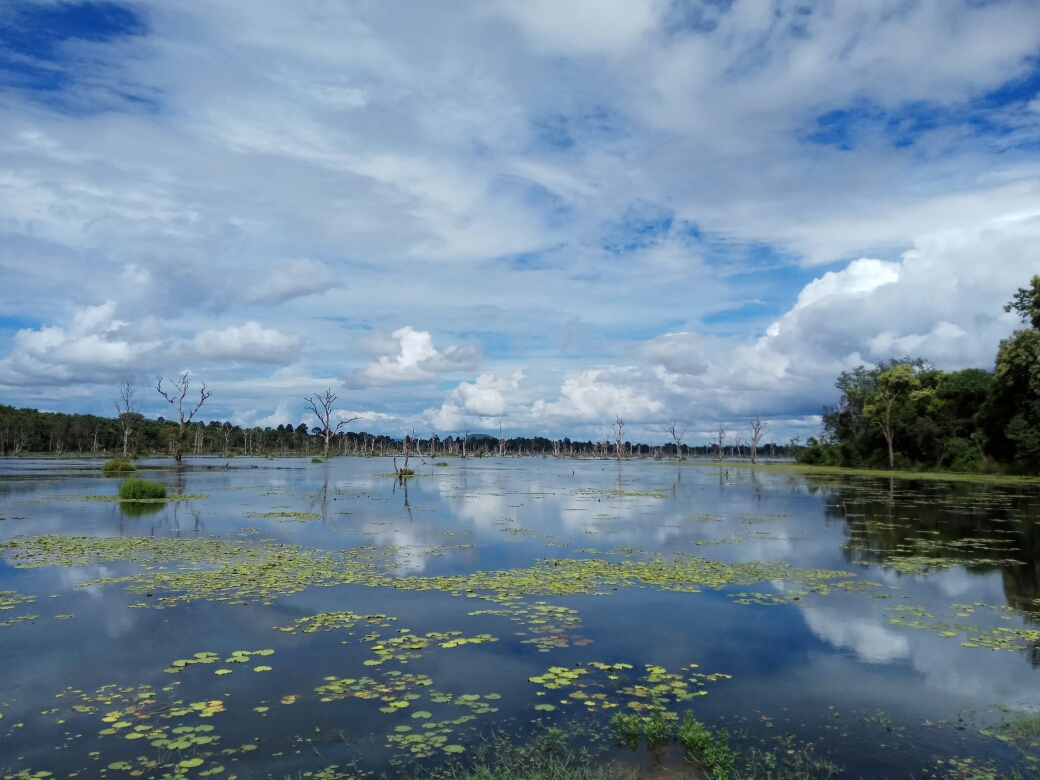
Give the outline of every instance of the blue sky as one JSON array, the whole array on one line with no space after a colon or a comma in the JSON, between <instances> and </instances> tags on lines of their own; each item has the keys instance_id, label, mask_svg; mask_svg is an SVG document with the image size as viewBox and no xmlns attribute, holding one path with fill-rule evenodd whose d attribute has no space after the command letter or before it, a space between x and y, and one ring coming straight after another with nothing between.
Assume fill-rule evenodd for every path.
<instances>
[{"instance_id":1,"label":"blue sky","mask_svg":"<svg viewBox=\"0 0 1040 780\"><path fill-rule=\"evenodd\" d=\"M998 342L1016 326L1000 305L1040 267L1040 20L1033 0L864 0L834 1L576 0L429 4L224 3L168 2L21 2L0 10L0 402L72 411L108 411L118 378L135 374L143 386L185 370L215 390L206 411L248 426L302 421L304 395L331 386L365 429L391 433L494 429L572 437L603 438L617 413L642 440L661 441L671 420L687 422L696 440L723 424L739 434L756 413L770 418L776 439L814 434L840 370L910 353L943 367L990 366ZM146 412L159 414L161 399L147 395Z\"/></svg>"}]
</instances>

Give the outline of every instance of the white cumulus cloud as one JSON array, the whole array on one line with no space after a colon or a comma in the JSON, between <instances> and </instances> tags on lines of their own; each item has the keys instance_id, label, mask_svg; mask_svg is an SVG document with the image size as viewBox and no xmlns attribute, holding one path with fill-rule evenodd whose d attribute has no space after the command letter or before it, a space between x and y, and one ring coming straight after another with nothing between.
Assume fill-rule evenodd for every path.
<instances>
[{"instance_id":1,"label":"white cumulus cloud","mask_svg":"<svg viewBox=\"0 0 1040 780\"><path fill-rule=\"evenodd\" d=\"M299 336L283 334L274 329L265 329L257 321L250 321L241 326L229 326L221 330L208 330L197 333L193 339L181 347L189 356L205 362L223 361L249 363L266 363L283 364L293 362L300 356L301 340Z\"/></svg>"},{"instance_id":2,"label":"white cumulus cloud","mask_svg":"<svg viewBox=\"0 0 1040 780\"><path fill-rule=\"evenodd\" d=\"M450 346L440 352L434 345L432 335L427 331L417 331L411 326L406 326L394 331L389 339L376 339L379 344L390 353L381 355L362 369L346 377L348 383L363 386L384 386L407 382L430 382L445 374L472 369L481 358L481 346L475 342L460 346Z\"/></svg>"},{"instance_id":3,"label":"white cumulus cloud","mask_svg":"<svg viewBox=\"0 0 1040 780\"><path fill-rule=\"evenodd\" d=\"M135 323L115 319L116 303L109 301L101 305L83 307L76 311L67 326L46 326L19 330L15 335L11 352L0 361L0 386L58 386L74 383L93 383L110 381L113 376L162 370L171 365L285 364L297 361L301 348L301 338L263 327L257 321L248 321L244 325L198 331L192 338L166 336L158 322L148 317Z\"/></svg>"}]
</instances>

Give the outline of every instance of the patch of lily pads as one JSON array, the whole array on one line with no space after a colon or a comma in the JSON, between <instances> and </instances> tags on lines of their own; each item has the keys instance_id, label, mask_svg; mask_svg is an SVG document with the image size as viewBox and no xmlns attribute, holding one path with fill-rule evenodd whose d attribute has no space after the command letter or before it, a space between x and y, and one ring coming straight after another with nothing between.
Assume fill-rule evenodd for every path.
<instances>
[{"instance_id":1,"label":"patch of lily pads","mask_svg":"<svg viewBox=\"0 0 1040 780\"><path fill-rule=\"evenodd\" d=\"M662 590L688 592L768 581L782 581L801 586L820 595L869 587L848 572L797 568L782 562L721 562L681 553L671 557L613 561L598 559L546 559L528 568L430 577L393 577L392 548L362 548L340 551L323 551L270 542L251 543L246 541L136 537L73 537L51 535L22 537L0 544L4 557L16 567L29 568L52 565L75 566L122 560L141 564L145 571L137 574L88 581L82 586L124 583L133 592L164 590L177 595L159 597L157 607L200 599L237 603L255 599L267 602L317 585L354 584L418 591L435 590L502 603L525 595L554 596L585 594L606 595L620 587L655 586ZM174 565L174 570L153 566L159 563Z\"/></svg>"},{"instance_id":2,"label":"patch of lily pads","mask_svg":"<svg viewBox=\"0 0 1040 780\"><path fill-rule=\"evenodd\" d=\"M187 667L199 664L212 664L220 661L220 656L214 652L205 651L194 654L193 658L174 660L169 667L163 670L165 673L176 674L184 671ZM224 659L224 663L248 663L252 656L270 656L275 652L272 648L253 651L237 650L232 652L229 658ZM231 673L231 669L222 668L215 671L218 675ZM270 667L256 667L253 671L270 671Z\"/></svg>"}]
</instances>

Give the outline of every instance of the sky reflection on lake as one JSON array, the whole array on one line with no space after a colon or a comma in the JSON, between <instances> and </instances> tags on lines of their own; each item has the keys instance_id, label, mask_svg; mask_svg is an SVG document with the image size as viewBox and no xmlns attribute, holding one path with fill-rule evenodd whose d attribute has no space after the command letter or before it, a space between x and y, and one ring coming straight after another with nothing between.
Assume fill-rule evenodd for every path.
<instances>
[{"instance_id":1,"label":"sky reflection on lake","mask_svg":"<svg viewBox=\"0 0 1040 780\"><path fill-rule=\"evenodd\" d=\"M163 760L202 763L177 770L190 778L224 765L224 776L257 777L356 765L349 772L410 771L411 752L387 735L451 733L428 746L427 764L468 754L478 738L498 728L525 740L554 724L568 731L570 748L590 747L601 760L653 761L612 744L608 723L612 713L646 701L622 691L646 676L647 663L684 675L720 673L731 676L702 683L707 695L665 700L666 709L729 728L741 746L770 747L786 732L844 768L846 777L888 777L948 770L951 757L1012 766L1038 751L1027 742L1009 743L991 736L1010 713L1040 708L1034 639L1037 590L1037 489L1018 486L807 476L792 471L731 465L525 459L452 459L447 466L424 465L405 487L385 475L389 464L376 458L329 461L240 459L188 461L180 470L158 460L142 473L167 484L171 494L206 497L137 508L82 497L115 494L119 480L101 478L94 462L10 460L0 463L0 542L22 545L4 548L0 590L36 597L0 614L0 771L161 776ZM150 570L123 558L20 569L13 554L45 535L222 540L252 546L283 542L322 555L367 548L381 579L244 599L235 605L203 598L161 603L177 592L131 593L127 583L87 584L100 578L134 577ZM677 557L735 564L782 562L800 570L847 572L854 577L801 581L785 578L686 592L665 589L657 582L600 584L592 591L488 600L495 593L429 585L455 575L529 569L541 560L672 561ZM212 724L214 740L171 751L144 738L126 741L134 726ZM326 702L316 691L330 677L390 683L425 674L434 684L362 698L355 693ZM590 661L633 665L617 682L592 669L573 690L546 690L527 680L553 666L588 669ZM439 638L376 665L377 653L392 637L423 636L431 631L494 639L444 648ZM305 634L300 618L345 611L388 619ZM161 717L193 702L224 702L212 716ZM210 652L220 659L164 674L174 661ZM201 566L196 561L145 562L157 573ZM128 701L83 703L109 684ZM226 663L234 650L274 649L274 654ZM128 725L106 735L105 713L117 711ZM532 615L538 605L576 610L568 613ZM150 701L156 704L130 711L132 700ZM570 697L581 690L604 698Z\"/></svg>"}]
</instances>

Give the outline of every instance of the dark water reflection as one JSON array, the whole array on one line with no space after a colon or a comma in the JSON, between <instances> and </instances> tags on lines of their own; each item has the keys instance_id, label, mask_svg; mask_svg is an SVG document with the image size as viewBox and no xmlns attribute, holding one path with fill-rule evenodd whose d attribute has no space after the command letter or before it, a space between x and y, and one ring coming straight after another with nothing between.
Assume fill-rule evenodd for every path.
<instances>
[{"instance_id":1,"label":"dark water reflection","mask_svg":"<svg viewBox=\"0 0 1040 780\"><path fill-rule=\"evenodd\" d=\"M37 597L0 612L0 741L0 771L45 770L58 775L161 776L166 770L134 763L139 756L157 758L147 739L125 740L132 725L99 737L106 711L126 711L127 702L99 703L91 714L70 709L106 685L127 699L151 685L157 703L222 701L224 710L207 719L179 715L168 723L209 724L220 740L181 751L185 757L209 755L181 775L194 777L219 763L226 777L277 777L355 763L356 771L409 771L399 744L387 747L387 735L424 732L411 713L428 710L431 723L477 714L453 727L449 740L471 754L475 740L497 728L525 740L554 725L566 730L570 748L590 747L602 760L625 760L651 772L650 756L613 747L606 724L615 710L585 711L583 701L527 681L553 666L586 668L591 661L628 663L627 683L646 675L645 665L732 676L705 684L709 694L667 706L743 735L743 746L773 745L787 733L844 768L844 777L920 777L923 770L953 776L951 758L1009 769L1037 751L1027 743L1009 744L981 734L1010 716L995 705L1022 711L1040 708L1035 643L1018 633L1013 650L963 646L1002 629L1030 630L1038 617L1038 490L1021 486L825 478L731 466L526 459L450 461L449 467L426 466L406 487L379 474L390 469L383 460L341 459L326 463L240 459L173 466L158 462L143 475L164 481L172 495L205 494L206 498L145 505L70 499L117 492L118 480L102 478L92 462L9 461L0 464L0 541L45 534L282 542L327 551L372 547L387 555L393 577L435 576L524 568L546 558L640 559L684 553L729 563L781 561L798 568L848 571L878 587L823 593L782 580L691 593L623 586L607 594L524 598L577 611L580 622L563 626L548 653L530 643L537 625L474 612L499 607L472 594L347 585L311 587L287 597L235 605L198 600L162 609L129 607L161 598L130 593L119 583L82 587L82 583L141 572L138 565L112 560L74 567L15 568L8 553L0 570L0 589ZM437 693L498 696L473 707L431 701L428 688L399 713L382 713L380 698L322 701L314 691L328 676L386 680L389 671L428 675ZM499 641L414 651L420 657L368 667L374 643L360 641L372 629L386 640L406 627L413 633L460 631L466 638L488 633ZM346 611L395 617L389 628L357 627L310 634L275 630L320 612ZM176 659L241 650L275 650L246 664L195 665L176 675L162 672ZM580 681L626 706L614 683L591 673ZM439 749L427 763L448 757Z\"/></svg>"}]
</instances>

